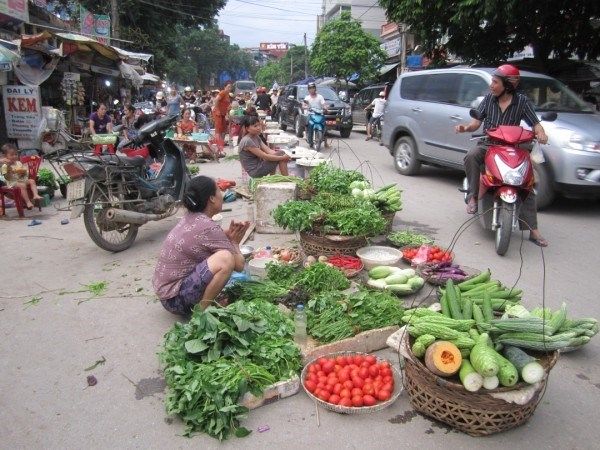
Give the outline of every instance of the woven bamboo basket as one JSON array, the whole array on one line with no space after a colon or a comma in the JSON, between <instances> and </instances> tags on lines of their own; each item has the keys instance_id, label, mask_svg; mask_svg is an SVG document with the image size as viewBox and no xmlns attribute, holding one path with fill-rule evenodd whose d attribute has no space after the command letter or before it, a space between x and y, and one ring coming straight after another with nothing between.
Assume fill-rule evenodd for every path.
<instances>
[{"instance_id":1,"label":"woven bamboo basket","mask_svg":"<svg viewBox=\"0 0 600 450\"><path fill-rule=\"evenodd\" d=\"M317 255L332 256L337 254L346 255L355 255L358 249L367 245L366 237L361 236L323 235L319 235L306 232L300 232L300 243L303 250L306 255Z\"/></svg>"},{"instance_id":2,"label":"woven bamboo basket","mask_svg":"<svg viewBox=\"0 0 600 450\"><path fill-rule=\"evenodd\" d=\"M386 226L382 234L388 235L386 234L388 234L392 231L394 219L396 212L390 212L392 213L388 213L382 214L386 222Z\"/></svg>"},{"instance_id":3,"label":"woven bamboo basket","mask_svg":"<svg viewBox=\"0 0 600 450\"><path fill-rule=\"evenodd\" d=\"M508 430L524 424L533 414L545 389L548 373L555 364L558 358L558 352L546 354L539 357L540 362L546 370L546 377L536 386L534 395L524 404L511 403L495 397L489 394L506 392L527 387L526 383L520 383L510 388L500 388L492 390L483 390L474 393L466 391L460 383L434 375L418 358L413 356L409 346L408 352L412 355L412 359L406 358L404 384L411 403L416 410L424 414L472 436L484 436Z\"/></svg>"}]
</instances>

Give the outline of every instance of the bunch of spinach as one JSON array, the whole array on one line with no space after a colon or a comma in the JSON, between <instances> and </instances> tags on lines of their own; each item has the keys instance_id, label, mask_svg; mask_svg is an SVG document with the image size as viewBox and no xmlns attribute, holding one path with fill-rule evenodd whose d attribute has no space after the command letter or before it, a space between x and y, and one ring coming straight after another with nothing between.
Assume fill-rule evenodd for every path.
<instances>
[{"instance_id":1,"label":"bunch of spinach","mask_svg":"<svg viewBox=\"0 0 600 450\"><path fill-rule=\"evenodd\" d=\"M336 341L356 335L350 317L347 313L348 305L346 298L338 293L330 292L313 299L309 302L307 314L307 330L311 337L322 343L327 343Z\"/></svg>"},{"instance_id":2,"label":"bunch of spinach","mask_svg":"<svg viewBox=\"0 0 600 450\"><path fill-rule=\"evenodd\" d=\"M314 222L322 220L325 214L325 210L317 204L310 202L298 200L290 200L276 207L272 212L273 218L277 224L285 229L289 229L295 231L307 231L312 228Z\"/></svg>"},{"instance_id":3,"label":"bunch of spinach","mask_svg":"<svg viewBox=\"0 0 600 450\"><path fill-rule=\"evenodd\" d=\"M230 303L241 301L244 302L256 300L262 300L273 303L277 298L286 294L288 290L286 287L273 281L259 281L249 280L247 281L237 282L227 287L223 291Z\"/></svg>"},{"instance_id":4,"label":"bunch of spinach","mask_svg":"<svg viewBox=\"0 0 600 450\"><path fill-rule=\"evenodd\" d=\"M195 310L187 324L176 323L167 334L159 357L164 370L168 391L166 398L166 409L169 414L179 414L186 425L186 436L198 432L204 432L220 440L227 438L232 432L241 437L250 433L238 424L248 411L237 403L247 391L259 396L265 387L296 374L301 366L300 353L292 339L294 328L293 322L274 305L266 301L256 300L251 302L237 302L225 308L208 307L205 311Z\"/></svg>"},{"instance_id":5,"label":"bunch of spinach","mask_svg":"<svg viewBox=\"0 0 600 450\"><path fill-rule=\"evenodd\" d=\"M358 207L349 209L344 209L328 214L324 224L338 231L341 235L354 236L370 236L377 235L383 232L386 226L386 222L379 210L370 204L364 203Z\"/></svg>"},{"instance_id":6,"label":"bunch of spinach","mask_svg":"<svg viewBox=\"0 0 600 450\"><path fill-rule=\"evenodd\" d=\"M404 310L402 304L396 296L387 292L362 289L348 296L349 305L349 315L355 328L360 331L364 331L394 325L400 325Z\"/></svg>"},{"instance_id":7,"label":"bunch of spinach","mask_svg":"<svg viewBox=\"0 0 600 450\"><path fill-rule=\"evenodd\" d=\"M350 184L354 181L362 181L366 179L362 174L356 171L349 171L334 167L328 164L320 164L320 165L311 170L308 181L311 187L317 192L328 192L342 194L350 194Z\"/></svg>"},{"instance_id":8,"label":"bunch of spinach","mask_svg":"<svg viewBox=\"0 0 600 450\"><path fill-rule=\"evenodd\" d=\"M342 290L346 289L350 286L350 282L346 277L343 272L336 268L320 262L316 262L305 269L297 275L296 284L310 293L317 293L325 291L338 290Z\"/></svg>"}]
</instances>

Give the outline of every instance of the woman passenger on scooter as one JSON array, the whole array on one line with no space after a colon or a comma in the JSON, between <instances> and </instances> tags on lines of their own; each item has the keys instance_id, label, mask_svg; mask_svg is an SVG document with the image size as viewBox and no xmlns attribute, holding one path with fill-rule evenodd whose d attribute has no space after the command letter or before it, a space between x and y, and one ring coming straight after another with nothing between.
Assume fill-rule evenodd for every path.
<instances>
[{"instance_id":1,"label":"woman passenger on scooter","mask_svg":"<svg viewBox=\"0 0 600 450\"><path fill-rule=\"evenodd\" d=\"M193 308L197 305L203 310L213 304L219 304L215 300L229 279L234 270L241 271L244 267L244 259L239 249L239 244L249 226L249 222L237 222L231 221L228 229L224 230L211 218L222 211L223 196L214 179L204 176L198 176L191 179L184 194L183 204L188 211L171 231L164 242L159 255L153 278L153 287L164 308L173 314L184 315L190 314Z\"/></svg>"},{"instance_id":2,"label":"woman passenger on scooter","mask_svg":"<svg viewBox=\"0 0 600 450\"><path fill-rule=\"evenodd\" d=\"M534 106L527 96L516 91L520 78L520 71L509 63L498 67L493 73L490 91L484 98L477 109L484 116L483 123L483 131L503 125L519 125L521 120L525 120L533 128L536 138L540 144L546 144L548 139L542 126L534 110ZM480 174L487 150L487 146L481 143L468 152L464 159L466 176L469 186L467 212L474 215L477 211L477 204ZM546 247L549 243L539 232L537 222L537 210L534 190L525 200L521 207L519 224L522 230L530 230L529 240L541 247ZM482 121L473 118L469 124L462 124L455 127L457 133L476 131L480 126Z\"/></svg>"}]
</instances>

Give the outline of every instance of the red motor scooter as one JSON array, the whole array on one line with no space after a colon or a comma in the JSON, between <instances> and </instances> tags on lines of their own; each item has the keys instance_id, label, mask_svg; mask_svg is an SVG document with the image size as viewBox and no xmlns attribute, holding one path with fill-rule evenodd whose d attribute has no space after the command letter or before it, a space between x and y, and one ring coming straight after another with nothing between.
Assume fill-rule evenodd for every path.
<instances>
[{"instance_id":1,"label":"red motor scooter","mask_svg":"<svg viewBox=\"0 0 600 450\"><path fill-rule=\"evenodd\" d=\"M534 189L535 179L530 154L531 145L535 139L535 133L520 126L510 126L503 125L488 130L482 135L474 135L477 139L486 138L488 147L484 162L484 169L480 177L478 200L478 207L480 221L484 229L495 231L495 248L498 255L504 255L509 247L512 231L519 229L519 213L521 205ZM553 112L546 112L541 117L542 121L555 121L558 115ZM473 108L470 112L471 117L481 121L486 118ZM461 191L465 193L465 201L467 203L468 181L465 177Z\"/></svg>"}]
</instances>

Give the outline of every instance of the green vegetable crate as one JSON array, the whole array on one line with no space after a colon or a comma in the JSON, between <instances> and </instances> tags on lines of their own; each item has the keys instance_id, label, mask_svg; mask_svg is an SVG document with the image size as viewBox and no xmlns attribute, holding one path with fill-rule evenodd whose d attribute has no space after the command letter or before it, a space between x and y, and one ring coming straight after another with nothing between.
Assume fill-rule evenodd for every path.
<instances>
[{"instance_id":1,"label":"green vegetable crate","mask_svg":"<svg viewBox=\"0 0 600 450\"><path fill-rule=\"evenodd\" d=\"M411 351L413 339L403 341L402 350L405 360L404 384L411 403L416 410L424 414L472 436L483 436L502 432L524 424L533 414L544 392L549 372L558 360L558 352L543 354L536 356L547 374L535 386L522 382L510 388L504 387L478 392L468 392L458 380L440 377L432 373ZM502 397L522 403L504 400Z\"/></svg>"}]
</instances>

